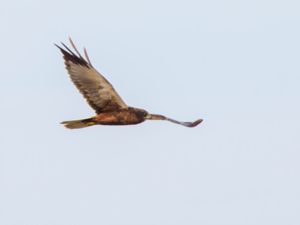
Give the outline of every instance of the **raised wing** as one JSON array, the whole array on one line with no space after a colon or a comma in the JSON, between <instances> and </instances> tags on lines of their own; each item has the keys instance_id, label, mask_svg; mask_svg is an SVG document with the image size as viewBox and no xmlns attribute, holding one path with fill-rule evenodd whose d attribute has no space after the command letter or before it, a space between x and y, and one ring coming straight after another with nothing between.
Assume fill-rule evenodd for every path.
<instances>
[{"instance_id":1,"label":"raised wing","mask_svg":"<svg viewBox=\"0 0 300 225\"><path fill-rule=\"evenodd\" d=\"M95 69L90 62L90 61L85 48L84 51L86 59L82 57L77 49L71 39L70 40L71 44L77 54L76 54L71 50L64 44L62 42L63 48L55 44L60 50L63 54L63 57L65 61L66 68L69 74L71 79L76 86L83 95L89 104L97 113L110 111L114 111L120 109L126 108L128 107L121 98L110 83Z\"/></svg>"}]
</instances>

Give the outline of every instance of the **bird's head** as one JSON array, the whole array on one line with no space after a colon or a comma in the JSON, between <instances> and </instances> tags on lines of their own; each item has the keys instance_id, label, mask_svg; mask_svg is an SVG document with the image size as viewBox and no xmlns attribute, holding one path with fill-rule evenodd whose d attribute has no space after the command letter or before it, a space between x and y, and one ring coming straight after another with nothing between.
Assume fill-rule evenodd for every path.
<instances>
[{"instance_id":1,"label":"bird's head","mask_svg":"<svg viewBox=\"0 0 300 225\"><path fill-rule=\"evenodd\" d=\"M142 119L146 120L148 115L150 115L146 110L138 108L130 107L130 110L134 111L134 113L140 118L144 118Z\"/></svg>"},{"instance_id":2,"label":"bird's head","mask_svg":"<svg viewBox=\"0 0 300 225\"><path fill-rule=\"evenodd\" d=\"M135 111L137 115L145 120L164 120L165 118L164 116L155 114L151 114L145 110L144 109L134 108Z\"/></svg>"}]
</instances>

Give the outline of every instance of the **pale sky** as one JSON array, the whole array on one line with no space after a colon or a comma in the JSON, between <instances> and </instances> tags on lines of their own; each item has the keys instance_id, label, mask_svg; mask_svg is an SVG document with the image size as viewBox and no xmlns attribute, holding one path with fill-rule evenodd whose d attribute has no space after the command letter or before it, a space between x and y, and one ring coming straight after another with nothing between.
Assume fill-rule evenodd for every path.
<instances>
[{"instance_id":1,"label":"pale sky","mask_svg":"<svg viewBox=\"0 0 300 225\"><path fill-rule=\"evenodd\" d=\"M118 0L104 1L47 1L26 0L2 2L0 17L1 36L0 49L1 72L0 93L1 110L0 143L0 225L179 225L183 224L194 225L296 225L300 224L300 140L299 136L300 128L300 2L291 0L279 1L269 0L157 1ZM192 129L166 122L150 121L139 125L122 127L97 126L78 130L69 130L60 125L60 121L91 117L94 113L70 81L63 64L62 56L52 43L67 42L70 35L80 49L87 47L92 63L113 85L127 104L185 121L203 118L204 123Z\"/></svg>"}]
</instances>

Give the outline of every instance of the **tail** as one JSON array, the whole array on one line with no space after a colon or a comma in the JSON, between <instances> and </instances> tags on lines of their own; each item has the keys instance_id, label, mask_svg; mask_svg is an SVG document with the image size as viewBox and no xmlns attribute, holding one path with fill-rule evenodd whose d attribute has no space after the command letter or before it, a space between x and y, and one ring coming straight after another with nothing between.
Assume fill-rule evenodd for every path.
<instances>
[{"instance_id":1,"label":"tail","mask_svg":"<svg viewBox=\"0 0 300 225\"><path fill-rule=\"evenodd\" d=\"M96 123L95 121L94 123L93 117L91 118L79 120L65 121L61 122L62 125L63 123L65 127L70 129L74 129L83 128L95 125Z\"/></svg>"}]
</instances>

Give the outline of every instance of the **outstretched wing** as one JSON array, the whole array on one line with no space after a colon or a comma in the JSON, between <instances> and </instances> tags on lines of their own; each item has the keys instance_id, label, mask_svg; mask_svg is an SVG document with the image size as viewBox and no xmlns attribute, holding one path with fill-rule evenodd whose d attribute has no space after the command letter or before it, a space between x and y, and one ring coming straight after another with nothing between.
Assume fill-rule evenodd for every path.
<instances>
[{"instance_id":1,"label":"outstretched wing","mask_svg":"<svg viewBox=\"0 0 300 225\"><path fill-rule=\"evenodd\" d=\"M128 107L121 98L110 83L98 72L94 68L90 62L90 61L85 48L84 51L86 59L82 57L76 48L71 39L70 40L71 44L77 54L76 54L71 50L64 44L62 42L63 48L55 44L60 50L62 52L66 67L71 79L76 86L83 95L91 107L98 113L106 111L114 111L118 109L126 108Z\"/></svg>"}]
</instances>

